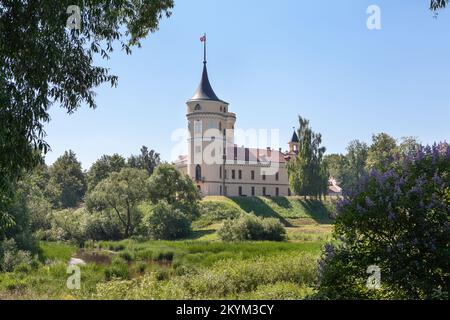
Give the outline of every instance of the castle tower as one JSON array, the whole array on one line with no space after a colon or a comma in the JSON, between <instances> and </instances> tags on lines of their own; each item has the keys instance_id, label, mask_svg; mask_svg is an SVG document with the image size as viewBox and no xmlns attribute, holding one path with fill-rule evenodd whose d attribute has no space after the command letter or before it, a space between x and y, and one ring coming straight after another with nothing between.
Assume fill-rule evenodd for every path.
<instances>
[{"instance_id":1,"label":"castle tower","mask_svg":"<svg viewBox=\"0 0 450 320\"><path fill-rule=\"evenodd\" d=\"M225 175L225 164L224 151L229 144L234 145L234 128L236 116L228 110L229 104L218 98L211 86L208 75L206 56L206 35L202 39L205 51L201 81L193 97L186 102L187 106L187 113L188 127L190 135L188 143L189 144L188 165L187 170L188 174L196 183L203 195L216 194L226 194Z\"/></svg>"},{"instance_id":2,"label":"castle tower","mask_svg":"<svg viewBox=\"0 0 450 320\"><path fill-rule=\"evenodd\" d=\"M292 154L298 154L299 148L299 139L297 134L294 128L293 136L289 142L289 153Z\"/></svg>"}]
</instances>

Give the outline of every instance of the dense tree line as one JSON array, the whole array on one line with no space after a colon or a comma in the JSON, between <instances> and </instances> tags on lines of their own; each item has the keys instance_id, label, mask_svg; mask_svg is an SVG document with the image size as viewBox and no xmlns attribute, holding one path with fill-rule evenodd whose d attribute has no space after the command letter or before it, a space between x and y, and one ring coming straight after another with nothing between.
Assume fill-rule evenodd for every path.
<instances>
[{"instance_id":1,"label":"dense tree line","mask_svg":"<svg viewBox=\"0 0 450 320\"><path fill-rule=\"evenodd\" d=\"M348 145L346 154L334 154L326 155L324 160L330 176L336 179L337 183L343 188L344 192L349 192L356 187L361 178L368 175L370 171L376 169L382 171L389 169L398 157L404 156L413 152L419 148L420 144L416 139L411 137L403 138L399 143L392 137L385 133L373 135L372 142L370 146L365 143L358 140L354 140Z\"/></svg>"}]
</instances>

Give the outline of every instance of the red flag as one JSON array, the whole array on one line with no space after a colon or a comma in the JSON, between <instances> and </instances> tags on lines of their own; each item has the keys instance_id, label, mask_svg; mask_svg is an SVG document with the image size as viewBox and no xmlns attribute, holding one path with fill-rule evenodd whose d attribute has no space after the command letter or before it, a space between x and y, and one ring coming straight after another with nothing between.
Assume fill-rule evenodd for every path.
<instances>
[{"instance_id":1,"label":"red flag","mask_svg":"<svg viewBox=\"0 0 450 320\"><path fill-rule=\"evenodd\" d=\"M206 40L206 36L202 36L200 39L201 42L205 42Z\"/></svg>"}]
</instances>

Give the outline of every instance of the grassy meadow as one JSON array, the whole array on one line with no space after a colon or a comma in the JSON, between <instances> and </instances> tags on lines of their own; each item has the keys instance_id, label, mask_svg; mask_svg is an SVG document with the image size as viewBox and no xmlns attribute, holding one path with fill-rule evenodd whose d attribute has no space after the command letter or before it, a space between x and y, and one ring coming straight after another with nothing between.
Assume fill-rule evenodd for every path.
<instances>
[{"instance_id":1,"label":"grassy meadow","mask_svg":"<svg viewBox=\"0 0 450 320\"><path fill-rule=\"evenodd\" d=\"M178 241L149 241L145 239L132 239L120 241L85 242L82 247L67 243L39 242L39 263L18 267L13 272L0 274L0 299L302 299L313 294L316 280L316 263L323 245L331 236L334 200L328 199L323 201L293 197L267 198L240 198L208 197L202 200L202 215L193 224L193 232L189 239ZM218 239L217 232L224 220L231 218L240 212L252 212L259 216L277 218L285 225L288 239L282 242L247 242L225 243ZM80 258L87 264L81 267L81 286L80 290L68 289L66 284L68 277L67 268L70 258Z\"/></svg>"}]
</instances>

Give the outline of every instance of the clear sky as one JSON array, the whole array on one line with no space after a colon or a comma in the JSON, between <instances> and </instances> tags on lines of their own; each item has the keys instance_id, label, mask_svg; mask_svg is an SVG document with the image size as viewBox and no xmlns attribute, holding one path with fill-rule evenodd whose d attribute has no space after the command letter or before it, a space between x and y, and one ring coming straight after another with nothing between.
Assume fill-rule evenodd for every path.
<instances>
[{"instance_id":1,"label":"clear sky","mask_svg":"<svg viewBox=\"0 0 450 320\"><path fill-rule=\"evenodd\" d=\"M237 128L280 129L282 143L289 141L298 114L309 119L314 130L320 132L329 153L344 152L348 142L354 139L370 142L373 133L386 132L395 137L416 136L425 144L450 139L450 8L442 11L436 20L428 9L429 0L334 0L322 1L300 0L176 0L172 17L163 20L159 31L143 41L143 48L134 50L130 57L117 50L109 61L97 61L111 69L111 73L119 76L119 86L113 89L106 85L96 89L98 109L94 110L83 107L71 116L56 106L51 109L51 122L46 125L47 139L53 150L45 158L49 165L66 150L73 149L86 169L103 154L119 153L125 156L139 153L140 146L145 145L161 153L163 160L171 160L173 146L171 135L174 130L186 127L186 101L192 96L200 80L203 50L199 38L205 31L208 36L208 69L211 82L217 96L230 103L230 111L237 114ZM373 4L381 8L381 30L367 30L367 7Z\"/></svg>"}]
</instances>

